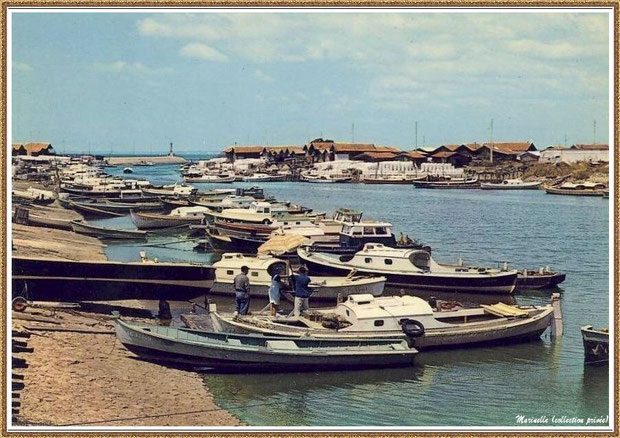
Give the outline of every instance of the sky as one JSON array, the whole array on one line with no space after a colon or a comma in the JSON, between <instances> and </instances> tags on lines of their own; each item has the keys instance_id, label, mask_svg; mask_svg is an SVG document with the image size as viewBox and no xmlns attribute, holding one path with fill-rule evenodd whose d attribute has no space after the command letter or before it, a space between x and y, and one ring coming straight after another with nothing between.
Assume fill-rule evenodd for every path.
<instances>
[{"instance_id":1,"label":"sky","mask_svg":"<svg viewBox=\"0 0 620 438\"><path fill-rule=\"evenodd\" d=\"M243 11L237 13L194 10L189 13L39 13L12 10L12 109L12 142L49 141L59 153L166 153L172 141L176 152L218 152L231 144L302 145L317 137L394 146L406 150L454 143L496 141L533 141L539 149L558 144L609 142L609 15L603 12L577 13L564 10L560 13L440 12L363 13Z\"/></svg>"}]
</instances>

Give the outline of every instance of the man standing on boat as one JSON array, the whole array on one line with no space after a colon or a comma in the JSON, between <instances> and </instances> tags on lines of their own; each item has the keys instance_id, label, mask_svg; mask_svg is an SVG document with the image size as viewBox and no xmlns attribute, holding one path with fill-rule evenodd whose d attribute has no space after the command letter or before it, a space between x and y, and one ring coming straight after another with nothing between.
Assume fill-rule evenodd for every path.
<instances>
[{"instance_id":1,"label":"man standing on boat","mask_svg":"<svg viewBox=\"0 0 620 438\"><path fill-rule=\"evenodd\" d=\"M300 316L302 312L308 310L309 306L309 298L311 294L309 286L311 279L307 274L307 270L305 266L301 266L299 269L299 274L293 276L293 284L295 293L294 308L293 316Z\"/></svg>"},{"instance_id":2,"label":"man standing on boat","mask_svg":"<svg viewBox=\"0 0 620 438\"><path fill-rule=\"evenodd\" d=\"M237 275L234 279L234 283L236 302L236 306L235 315L247 315L249 308L249 304L250 298L249 291L250 285L248 276L249 268L246 266L241 266L241 273Z\"/></svg>"}]
</instances>

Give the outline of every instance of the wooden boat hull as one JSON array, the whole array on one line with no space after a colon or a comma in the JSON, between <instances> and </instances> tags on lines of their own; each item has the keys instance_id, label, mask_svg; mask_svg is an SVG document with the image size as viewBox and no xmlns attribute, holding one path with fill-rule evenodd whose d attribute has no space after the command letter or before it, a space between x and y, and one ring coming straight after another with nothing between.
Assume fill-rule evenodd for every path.
<instances>
[{"instance_id":1,"label":"wooden boat hull","mask_svg":"<svg viewBox=\"0 0 620 438\"><path fill-rule=\"evenodd\" d=\"M307 369L341 369L404 366L412 365L416 350L409 348L402 340L370 340L362 342L347 340L332 340L298 339L204 332L172 327L136 325L130 325L117 318L114 323L117 337L124 346L139 356L153 361L217 369L224 371L250 370L263 371L279 371Z\"/></svg>"},{"instance_id":2,"label":"wooden boat hull","mask_svg":"<svg viewBox=\"0 0 620 438\"><path fill-rule=\"evenodd\" d=\"M101 209L96 206L92 206L85 203L81 203L72 201L69 201L69 206L73 209L86 216L106 217L120 217L125 216L125 213L122 213L111 211Z\"/></svg>"},{"instance_id":3,"label":"wooden boat hull","mask_svg":"<svg viewBox=\"0 0 620 438\"><path fill-rule=\"evenodd\" d=\"M260 333L266 335L299 337L308 336L325 339L338 338L360 339L386 337L408 339L416 349L421 350L462 347L476 345L518 342L536 339L540 337L548 327L553 317L553 309L549 306L538 311L526 318L499 318L487 323L469 324L456 324L452 327L437 329L426 329L422 336L413 338L409 337L402 331L353 331L330 329L321 327L317 328L280 324L276 321L269 323L270 317L262 318L256 322L252 321L252 316L234 319L229 315L224 315L214 312L194 318L183 317L186 324L199 325L215 330L232 333ZM442 311L435 314L441 315Z\"/></svg>"},{"instance_id":4,"label":"wooden boat hull","mask_svg":"<svg viewBox=\"0 0 620 438\"><path fill-rule=\"evenodd\" d=\"M510 294L514 292L517 278L517 272L507 272L491 276L487 275L482 275L478 277L452 276L436 276L423 273L391 273L387 271L378 272L366 270L362 268L355 268L360 275L381 275L387 278L386 286L415 290L422 290L448 292L457 292L503 294ZM353 268L345 265L329 265L317 257L309 256L304 252L298 251L300 261L309 268L311 275L338 275L345 276L349 274Z\"/></svg>"},{"instance_id":5,"label":"wooden boat hull","mask_svg":"<svg viewBox=\"0 0 620 438\"><path fill-rule=\"evenodd\" d=\"M184 225L199 224L202 220L199 218L190 218L176 217L168 215L141 213L131 210L130 212L132 221L136 227L140 230L156 229L177 227Z\"/></svg>"},{"instance_id":6,"label":"wooden boat hull","mask_svg":"<svg viewBox=\"0 0 620 438\"><path fill-rule=\"evenodd\" d=\"M585 196L602 197L604 194L604 190L578 190L564 189L549 187L545 189L547 194L562 195L581 196Z\"/></svg>"},{"instance_id":7,"label":"wooden boat hull","mask_svg":"<svg viewBox=\"0 0 620 438\"><path fill-rule=\"evenodd\" d=\"M476 189L480 188L480 181L466 182L443 182L437 181L435 182L431 181L414 181L413 184L416 188L441 189Z\"/></svg>"},{"instance_id":8,"label":"wooden boat hull","mask_svg":"<svg viewBox=\"0 0 620 438\"><path fill-rule=\"evenodd\" d=\"M514 185L508 184L482 183L480 188L484 190L536 190L540 188L542 182L533 182L529 183L515 184Z\"/></svg>"},{"instance_id":9,"label":"wooden boat hull","mask_svg":"<svg viewBox=\"0 0 620 438\"><path fill-rule=\"evenodd\" d=\"M143 240L147 238L147 233L144 231L113 229L102 227L94 226L81 221L71 221L71 225L74 232L99 238L108 239L140 240Z\"/></svg>"},{"instance_id":10,"label":"wooden boat hull","mask_svg":"<svg viewBox=\"0 0 620 438\"><path fill-rule=\"evenodd\" d=\"M186 177L185 176L184 181L188 183L210 183L217 184L232 183L235 181L235 177L223 178L216 178L216 179L196 177Z\"/></svg>"},{"instance_id":11,"label":"wooden boat hull","mask_svg":"<svg viewBox=\"0 0 620 438\"><path fill-rule=\"evenodd\" d=\"M354 294L370 294L374 296L378 296L382 295L385 285L385 278L374 278L358 277L347 281L339 277L312 277L312 282L311 287L313 291L311 296L311 300L328 301L335 301L339 296L345 298ZM226 295L235 295L235 290L232 282L220 281L216 278L211 289L211 293ZM266 284L251 284L251 296L268 298L270 285ZM292 290L288 289L283 291L292 295ZM325 281L325 285L320 284Z\"/></svg>"},{"instance_id":12,"label":"wooden boat hull","mask_svg":"<svg viewBox=\"0 0 620 438\"><path fill-rule=\"evenodd\" d=\"M29 299L41 301L91 301L133 299L152 299L183 300L203 296L209 292L215 275L213 267L209 264L169 263L114 262L110 261L79 261L12 256L12 290L14 296L22 295L26 288Z\"/></svg>"},{"instance_id":13,"label":"wooden boat hull","mask_svg":"<svg viewBox=\"0 0 620 438\"><path fill-rule=\"evenodd\" d=\"M361 182L365 184L401 184L399 185L405 184L409 185L413 183L413 180L404 178L402 179L383 179L379 178L375 179L374 178L368 179L370 178L364 178Z\"/></svg>"},{"instance_id":14,"label":"wooden boat hull","mask_svg":"<svg viewBox=\"0 0 620 438\"><path fill-rule=\"evenodd\" d=\"M523 275L523 273L519 271L517 278L517 289L550 289L555 287L566 279L566 273L557 272L540 274L536 272L528 273L528 275Z\"/></svg>"},{"instance_id":15,"label":"wooden boat hull","mask_svg":"<svg viewBox=\"0 0 620 438\"><path fill-rule=\"evenodd\" d=\"M607 362L609 359L609 333L600 330L596 330L591 326L583 326L581 329L582 337L584 348L585 360L587 363L598 362Z\"/></svg>"}]
</instances>

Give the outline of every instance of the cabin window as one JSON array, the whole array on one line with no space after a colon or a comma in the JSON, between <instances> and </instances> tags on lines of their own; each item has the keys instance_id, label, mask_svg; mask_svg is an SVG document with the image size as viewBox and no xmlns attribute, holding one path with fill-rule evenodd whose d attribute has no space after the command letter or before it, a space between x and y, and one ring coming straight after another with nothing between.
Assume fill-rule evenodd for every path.
<instances>
[{"instance_id":1,"label":"cabin window","mask_svg":"<svg viewBox=\"0 0 620 438\"><path fill-rule=\"evenodd\" d=\"M415 253L411 254L409 258L411 263L418 268L424 270L428 270L430 262L430 256L428 253L420 251Z\"/></svg>"},{"instance_id":2,"label":"cabin window","mask_svg":"<svg viewBox=\"0 0 620 438\"><path fill-rule=\"evenodd\" d=\"M296 222L296 225L300 225L300 222Z\"/></svg>"},{"instance_id":3,"label":"cabin window","mask_svg":"<svg viewBox=\"0 0 620 438\"><path fill-rule=\"evenodd\" d=\"M234 271L232 270L228 270L226 271L227 275L233 275L234 273Z\"/></svg>"},{"instance_id":4,"label":"cabin window","mask_svg":"<svg viewBox=\"0 0 620 438\"><path fill-rule=\"evenodd\" d=\"M384 227L380 227L376 228L376 234L379 235L384 235L388 234L386 228Z\"/></svg>"},{"instance_id":5,"label":"cabin window","mask_svg":"<svg viewBox=\"0 0 620 438\"><path fill-rule=\"evenodd\" d=\"M365 259L365 263L370 263L372 262L372 258L368 257L366 258Z\"/></svg>"},{"instance_id":6,"label":"cabin window","mask_svg":"<svg viewBox=\"0 0 620 438\"><path fill-rule=\"evenodd\" d=\"M380 327L384 325L384 320L375 320L374 322L374 326L376 327Z\"/></svg>"},{"instance_id":7,"label":"cabin window","mask_svg":"<svg viewBox=\"0 0 620 438\"><path fill-rule=\"evenodd\" d=\"M350 316L350 312L351 311L347 310L346 311L347 316Z\"/></svg>"},{"instance_id":8,"label":"cabin window","mask_svg":"<svg viewBox=\"0 0 620 438\"><path fill-rule=\"evenodd\" d=\"M355 236L362 236L362 229L358 228L353 228L353 232L352 235Z\"/></svg>"},{"instance_id":9,"label":"cabin window","mask_svg":"<svg viewBox=\"0 0 620 438\"><path fill-rule=\"evenodd\" d=\"M384 259L384 263L387 265L392 265L393 263L392 259L386 259L388 258Z\"/></svg>"},{"instance_id":10,"label":"cabin window","mask_svg":"<svg viewBox=\"0 0 620 438\"><path fill-rule=\"evenodd\" d=\"M256 277L258 276L258 272L251 272L251 276Z\"/></svg>"},{"instance_id":11,"label":"cabin window","mask_svg":"<svg viewBox=\"0 0 620 438\"><path fill-rule=\"evenodd\" d=\"M367 235L374 235L375 233L375 231L373 227L364 227L364 234Z\"/></svg>"}]
</instances>

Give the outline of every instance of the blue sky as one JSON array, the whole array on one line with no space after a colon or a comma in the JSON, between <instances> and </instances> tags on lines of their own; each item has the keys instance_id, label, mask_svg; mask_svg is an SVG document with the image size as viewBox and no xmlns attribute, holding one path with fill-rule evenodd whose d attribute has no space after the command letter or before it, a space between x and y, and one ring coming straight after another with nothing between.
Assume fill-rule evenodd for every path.
<instances>
[{"instance_id":1,"label":"blue sky","mask_svg":"<svg viewBox=\"0 0 620 438\"><path fill-rule=\"evenodd\" d=\"M609 96L609 16L604 13L289 13L196 13L12 13L12 88L13 142L49 141L61 152L165 153L171 140L177 151L219 151L230 144L301 144L320 136L340 141L369 142L409 149L415 146L415 122L418 121L418 146L490 140L489 120L494 119L493 140L500 141L532 140L540 148L561 143L593 142L593 120L597 120L596 141L608 142Z\"/></svg>"}]
</instances>

